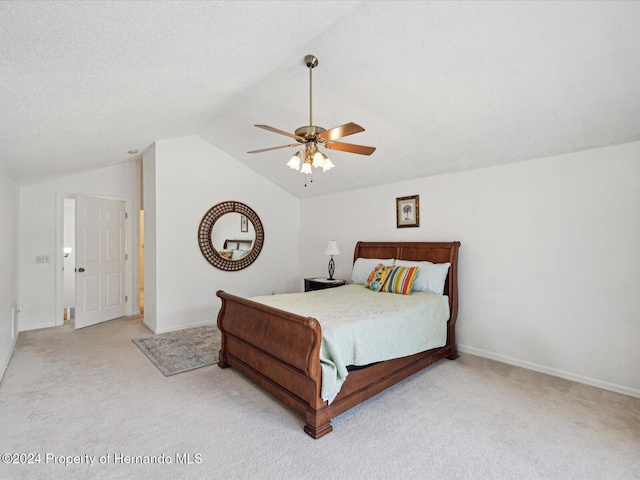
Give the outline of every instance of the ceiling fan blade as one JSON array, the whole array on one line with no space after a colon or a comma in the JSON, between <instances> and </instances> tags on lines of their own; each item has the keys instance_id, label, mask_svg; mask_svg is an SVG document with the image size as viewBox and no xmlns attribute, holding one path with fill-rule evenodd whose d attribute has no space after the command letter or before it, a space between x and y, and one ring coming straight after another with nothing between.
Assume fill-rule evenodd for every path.
<instances>
[{"instance_id":1,"label":"ceiling fan blade","mask_svg":"<svg viewBox=\"0 0 640 480\"><path fill-rule=\"evenodd\" d=\"M253 125L256 127L264 129L269 131L287 136L295 139L299 141L304 142L305 140L304 138L294 134L278 129L265 125Z\"/></svg>"},{"instance_id":2,"label":"ceiling fan blade","mask_svg":"<svg viewBox=\"0 0 640 480\"><path fill-rule=\"evenodd\" d=\"M364 146L351 144L340 142L327 142L323 145L329 149L336 150L364 155L370 155L377 149L374 147Z\"/></svg>"},{"instance_id":3,"label":"ceiling fan blade","mask_svg":"<svg viewBox=\"0 0 640 480\"><path fill-rule=\"evenodd\" d=\"M285 145L274 147L257 150L246 152L251 154L255 153L259 153L274 150L291 147L296 147L301 145L297 144L288 144L290 145Z\"/></svg>"},{"instance_id":4,"label":"ceiling fan blade","mask_svg":"<svg viewBox=\"0 0 640 480\"><path fill-rule=\"evenodd\" d=\"M329 141L335 140L346 136L365 131L364 128L354 123L349 123L331 129L320 134L317 136L323 139Z\"/></svg>"}]
</instances>

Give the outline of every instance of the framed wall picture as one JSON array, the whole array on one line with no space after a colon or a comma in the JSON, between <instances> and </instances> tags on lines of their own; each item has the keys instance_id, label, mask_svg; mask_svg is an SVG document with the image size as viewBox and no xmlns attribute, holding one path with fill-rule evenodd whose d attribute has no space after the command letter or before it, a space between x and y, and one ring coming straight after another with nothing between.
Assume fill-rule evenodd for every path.
<instances>
[{"instance_id":1,"label":"framed wall picture","mask_svg":"<svg viewBox=\"0 0 640 480\"><path fill-rule=\"evenodd\" d=\"M409 196L396 198L396 214L397 228L412 227L419 227L419 195L412 196Z\"/></svg>"},{"instance_id":2,"label":"framed wall picture","mask_svg":"<svg viewBox=\"0 0 640 480\"><path fill-rule=\"evenodd\" d=\"M248 232L248 220L246 216L242 215L241 216L241 232Z\"/></svg>"}]
</instances>

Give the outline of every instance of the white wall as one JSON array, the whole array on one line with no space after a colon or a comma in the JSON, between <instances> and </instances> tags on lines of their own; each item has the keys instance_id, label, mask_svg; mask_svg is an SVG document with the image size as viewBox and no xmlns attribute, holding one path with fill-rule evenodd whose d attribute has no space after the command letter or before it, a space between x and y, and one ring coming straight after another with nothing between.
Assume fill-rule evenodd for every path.
<instances>
[{"instance_id":1,"label":"white wall","mask_svg":"<svg viewBox=\"0 0 640 480\"><path fill-rule=\"evenodd\" d=\"M150 309L155 317L155 332L164 332L215 321L221 303L215 295L218 288L244 297L277 292L301 291L303 282L299 275L300 241L299 219L300 201L198 136L190 136L155 142L155 161L148 154L144 156L144 189L145 219L152 216L150 208L155 209L155 226L148 222L145 226L145 279L149 279L151 271L155 269L156 285L155 298L149 298L145 287L145 315ZM217 269L207 262L200 252L197 233L201 219L210 208L220 202L230 200L245 203L257 213L263 223L265 238L262 252L254 263L241 271L228 272ZM150 247L155 249L155 259L150 258ZM151 247L151 234L156 247ZM150 198L154 195L150 187L155 188L155 198ZM146 165L148 157L153 165Z\"/></svg>"},{"instance_id":2,"label":"white wall","mask_svg":"<svg viewBox=\"0 0 640 480\"><path fill-rule=\"evenodd\" d=\"M139 301L138 276L138 248L140 168L138 160L127 163L31 185L20 187L20 223L19 236L20 246L19 265L20 305L22 309L20 316L20 329L25 330L55 326L57 317L62 318L62 309L58 312L56 308L56 276L62 279L63 255L62 251L63 235L62 225L63 203L61 196L79 194L129 199L132 206L128 224L133 234L132 243L135 248L129 248L129 259L133 267L131 283L137 287L132 289L130 298L132 302L134 313ZM36 264L35 256L50 255L51 263ZM60 246L59 252L55 247L59 242ZM62 304L62 291L59 295Z\"/></svg>"},{"instance_id":3,"label":"white wall","mask_svg":"<svg viewBox=\"0 0 640 480\"><path fill-rule=\"evenodd\" d=\"M457 332L460 350L640 397L640 300L640 171L640 142L393 184L382 187L302 200L301 205L302 275L307 276L325 275L327 260L322 254L328 240L335 238L344 254L336 259L336 278L350 278L353 250L356 240L461 241L459 270L460 310ZM395 197L420 194L420 228L395 228Z\"/></svg>"},{"instance_id":4,"label":"white wall","mask_svg":"<svg viewBox=\"0 0 640 480\"><path fill-rule=\"evenodd\" d=\"M3 161L0 160L0 286L0 381L8 364L19 333L12 328L12 310L18 299L18 293L16 277L16 259L18 251L18 244L16 240L18 227L18 187Z\"/></svg>"}]
</instances>

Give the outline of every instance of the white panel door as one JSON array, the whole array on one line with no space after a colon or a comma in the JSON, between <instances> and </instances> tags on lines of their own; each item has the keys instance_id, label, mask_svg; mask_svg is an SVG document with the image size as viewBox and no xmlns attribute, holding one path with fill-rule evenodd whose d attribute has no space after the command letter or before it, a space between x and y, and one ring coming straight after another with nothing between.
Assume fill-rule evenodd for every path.
<instances>
[{"instance_id":1,"label":"white panel door","mask_svg":"<svg viewBox=\"0 0 640 480\"><path fill-rule=\"evenodd\" d=\"M81 328L124 316L126 311L125 282L125 272L126 250L125 235L126 215L124 202L91 197L77 196L76 201L76 308L75 329Z\"/></svg>"}]
</instances>

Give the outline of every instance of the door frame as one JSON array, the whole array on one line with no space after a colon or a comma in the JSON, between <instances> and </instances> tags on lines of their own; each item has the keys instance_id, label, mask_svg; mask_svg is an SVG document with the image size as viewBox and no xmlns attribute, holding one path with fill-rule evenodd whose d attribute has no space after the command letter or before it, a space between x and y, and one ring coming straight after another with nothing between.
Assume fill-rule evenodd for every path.
<instances>
[{"instance_id":1,"label":"door frame","mask_svg":"<svg viewBox=\"0 0 640 480\"><path fill-rule=\"evenodd\" d=\"M125 294L128 298L125 315L129 316L140 314L139 299L139 293L132 289L134 282L139 276L134 274L134 263L137 267L139 263L138 253L134 250L134 240L139 237L139 213L134 211L132 198L128 197L121 197L80 193L56 192L56 198L55 261L56 272L55 277L55 326L62 326L64 322L64 279L63 275L64 259L63 249L64 245L64 198L76 199L76 195L81 195L125 202L125 207L127 214L125 233L126 252L128 257L125 263Z\"/></svg>"}]
</instances>

